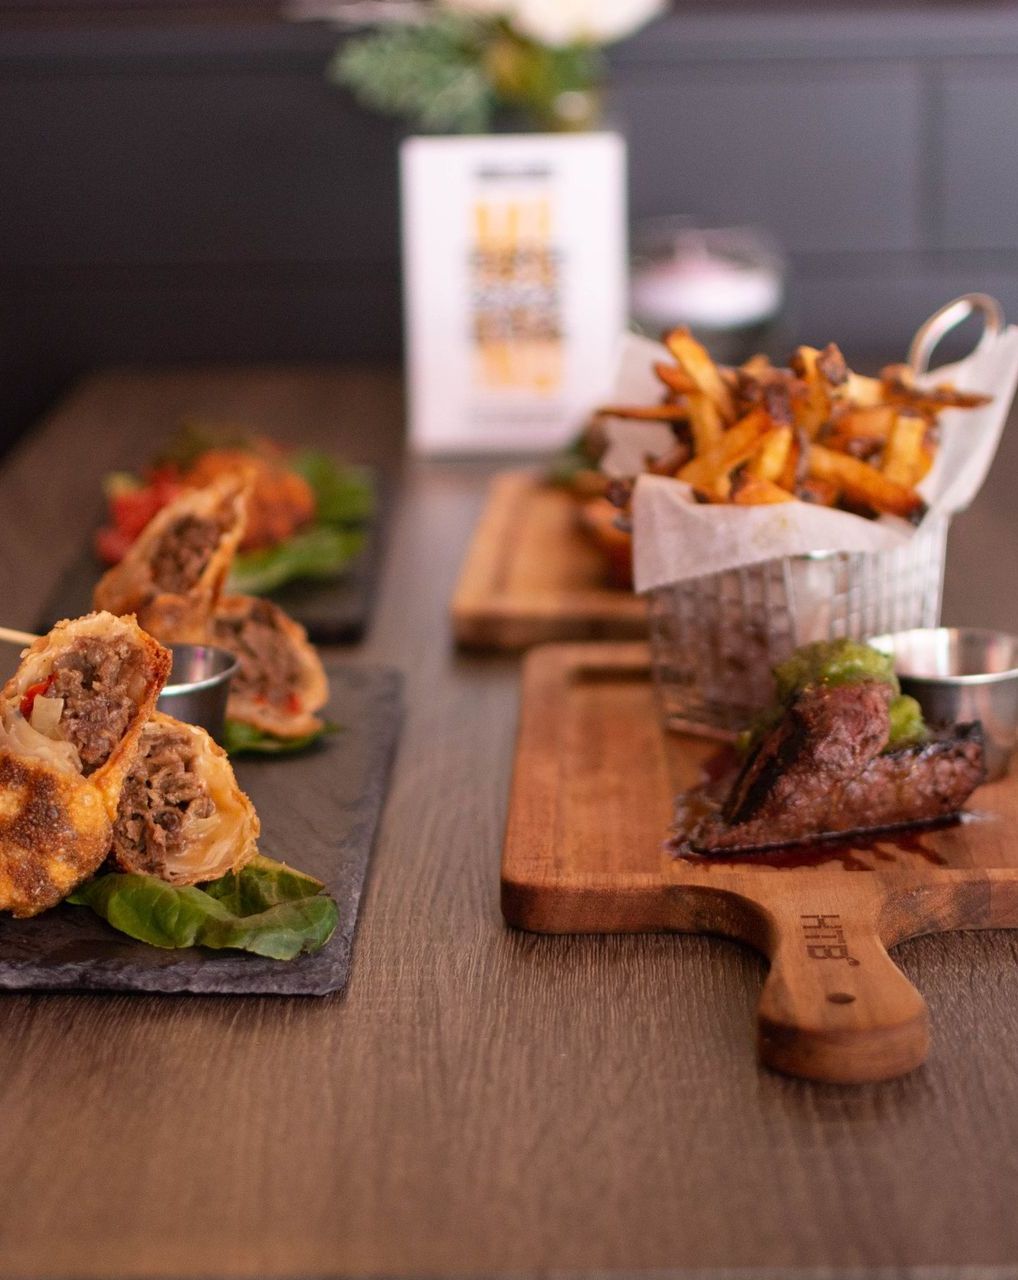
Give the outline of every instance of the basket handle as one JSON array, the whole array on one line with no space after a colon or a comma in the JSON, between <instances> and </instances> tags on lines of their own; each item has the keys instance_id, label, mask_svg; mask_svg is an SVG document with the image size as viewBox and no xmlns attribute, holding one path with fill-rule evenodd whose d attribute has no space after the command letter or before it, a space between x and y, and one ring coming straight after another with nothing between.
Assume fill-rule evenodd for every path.
<instances>
[{"instance_id":1,"label":"basket handle","mask_svg":"<svg viewBox=\"0 0 1018 1280\"><path fill-rule=\"evenodd\" d=\"M981 313L984 320L984 329L977 346L989 335L997 335L1004 327L1004 317L1002 308L998 301L988 294L980 293L970 293L961 296L946 304L929 317L918 329L909 348L907 362L917 376L927 373L933 352L945 336L959 324L975 312Z\"/></svg>"}]
</instances>

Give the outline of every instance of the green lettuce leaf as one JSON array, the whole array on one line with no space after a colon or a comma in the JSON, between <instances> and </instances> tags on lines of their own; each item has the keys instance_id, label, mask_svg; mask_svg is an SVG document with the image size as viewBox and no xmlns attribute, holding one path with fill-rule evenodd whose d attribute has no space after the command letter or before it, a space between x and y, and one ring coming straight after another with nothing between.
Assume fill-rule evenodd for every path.
<instances>
[{"instance_id":1,"label":"green lettuce leaf","mask_svg":"<svg viewBox=\"0 0 1018 1280\"><path fill-rule=\"evenodd\" d=\"M363 530L325 525L315 525L271 548L243 553L236 557L230 574L229 589L234 593L254 595L266 594L295 578L325 579L337 576L364 546L366 536Z\"/></svg>"},{"instance_id":2,"label":"green lettuce leaf","mask_svg":"<svg viewBox=\"0 0 1018 1280\"><path fill-rule=\"evenodd\" d=\"M282 754L298 752L320 740L325 734L338 731L341 726L327 722L320 730L295 738L284 738L266 732L244 722L227 718L224 725L221 743L229 755L247 753Z\"/></svg>"},{"instance_id":3,"label":"green lettuce leaf","mask_svg":"<svg viewBox=\"0 0 1018 1280\"><path fill-rule=\"evenodd\" d=\"M156 947L171 949L200 946L216 949L239 949L274 959L289 960L304 952L316 952L330 939L338 923L338 908L320 881L260 855L246 867L203 886L174 887L153 876L136 873L107 873L79 887L66 901L91 908L117 930Z\"/></svg>"},{"instance_id":4,"label":"green lettuce leaf","mask_svg":"<svg viewBox=\"0 0 1018 1280\"><path fill-rule=\"evenodd\" d=\"M363 468L341 464L328 454L317 450L304 450L290 457L287 464L308 482L315 496L317 522L335 525L359 524L366 522L375 510L375 495L371 472Z\"/></svg>"}]
</instances>

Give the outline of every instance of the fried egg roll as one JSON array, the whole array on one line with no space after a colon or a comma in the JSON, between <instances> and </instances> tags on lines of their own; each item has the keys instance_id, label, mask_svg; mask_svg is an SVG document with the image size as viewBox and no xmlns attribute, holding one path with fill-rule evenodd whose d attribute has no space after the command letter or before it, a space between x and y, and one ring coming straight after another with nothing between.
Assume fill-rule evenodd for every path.
<instances>
[{"instance_id":1,"label":"fried egg roll","mask_svg":"<svg viewBox=\"0 0 1018 1280\"><path fill-rule=\"evenodd\" d=\"M268 599L245 596L225 596L212 615L208 641L236 655L240 666L232 681L226 717L252 725L263 732L283 738L296 738L315 733L324 726L315 714L328 699L328 682L320 660L307 638L306 630Z\"/></svg>"},{"instance_id":2,"label":"fried egg roll","mask_svg":"<svg viewBox=\"0 0 1018 1280\"><path fill-rule=\"evenodd\" d=\"M187 489L152 518L120 563L109 570L95 587L94 607L121 614L136 613L140 624L158 638L179 643L201 643L204 639L207 621L222 592L243 533L250 480L245 474L230 474L201 489Z\"/></svg>"},{"instance_id":3,"label":"fried egg roll","mask_svg":"<svg viewBox=\"0 0 1018 1280\"><path fill-rule=\"evenodd\" d=\"M0 691L0 908L27 917L56 904L100 865L108 852L123 782L134 761L142 731L170 671L170 653L139 628L135 620L101 612L59 624L24 651L19 669Z\"/></svg>"},{"instance_id":4,"label":"fried egg roll","mask_svg":"<svg viewBox=\"0 0 1018 1280\"><path fill-rule=\"evenodd\" d=\"M239 787L226 754L203 729L158 712L143 726L139 752L123 786L113 831L112 858L122 870L152 874L176 886L206 882L245 865L256 853L260 824L251 801Z\"/></svg>"}]
</instances>

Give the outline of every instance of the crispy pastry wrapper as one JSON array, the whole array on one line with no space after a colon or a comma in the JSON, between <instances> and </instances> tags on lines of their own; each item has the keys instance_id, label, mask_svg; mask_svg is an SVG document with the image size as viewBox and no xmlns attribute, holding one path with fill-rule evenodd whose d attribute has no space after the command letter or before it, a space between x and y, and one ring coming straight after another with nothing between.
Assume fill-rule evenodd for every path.
<instances>
[{"instance_id":1,"label":"crispy pastry wrapper","mask_svg":"<svg viewBox=\"0 0 1018 1280\"><path fill-rule=\"evenodd\" d=\"M643 474L637 482L633 502L635 588L642 593L669 584L777 558L819 551L870 552L890 550L903 545L921 530L964 509L975 498L992 463L1018 382L1018 326L1009 326L997 335L987 333L974 351L964 360L932 370L918 381L926 386L949 381L961 390L991 395L990 403L977 409L945 409L940 415L941 443L935 464L918 488L930 508L918 529L888 515L872 521L847 512L799 502L756 507L697 503L689 485L675 479ZM653 362L669 359L663 345L629 335L623 342L617 378L609 399L615 403L657 403L662 389L653 372ZM669 428L656 423L620 424L607 421L611 443L601 466L612 475L632 475L642 471L645 456L663 454L674 439Z\"/></svg>"},{"instance_id":2,"label":"crispy pastry wrapper","mask_svg":"<svg viewBox=\"0 0 1018 1280\"><path fill-rule=\"evenodd\" d=\"M153 517L120 563L109 570L95 587L94 607L116 613L135 613L141 625L157 637L178 643L203 643L208 618L220 597L244 532L247 500L252 480L243 473L229 474L203 488L186 490ZM172 537L174 526L187 517L221 520L224 528L196 583L184 593L163 590L153 576L153 562L165 539Z\"/></svg>"},{"instance_id":3,"label":"crispy pastry wrapper","mask_svg":"<svg viewBox=\"0 0 1018 1280\"><path fill-rule=\"evenodd\" d=\"M252 802L237 783L232 766L224 750L203 729L158 712L145 724L131 778L146 778L150 750L158 750L167 737L178 741L193 773L198 776L215 810L204 818L185 810L176 848L158 860L145 846L120 837L130 818L129 788L125 791L114 828L113 860L122 870L154 874L173 885L187 885L207 882L246 865L256 855L260 824Z\"/></svg>"},{"instance_id":4,"label":"crispy pastry wrapper","mask_svg":"<svg viewBox=\"0 0 1018 1280\"><path fill-rule=\"evenodd\" d=\"M99 867L108 852L121 788L137 752L142 726L151 714L170 669L170 654L139 628L134 618L98 613L60 623L23 652L21 666L0 691L0 908L27 917L56 904ZM105 762L86 777L68 749L34 729L21 713L20 704L27 690L48 678L55 660L80 638L125 642L139 656L128 691L135 708L122 736Z\"/></svg>"},{"instance_id":5,"label":"crispy pastry wrapper","mask_svg":"<svg viewBox=\"0 0 1018 1280\"><path fill-rule=\"evenodd\" d=\"M238 677L234 677L227 706L227 718L251 725L261 731L282 738L296 738L316 733L324 724L315 714L328 700L328 682L319 656L308 640L306 630L272 602L262 598L238 595L223 597L216 609L208 639L211 643L235 653L241 664L241 674L252 659L231 637L230 629L219 624L249 620L255 611L269 618L274 629L283 639L298 668L292 707L280 706L250 695L239 686Z\"/></svg>"}]
</instances>

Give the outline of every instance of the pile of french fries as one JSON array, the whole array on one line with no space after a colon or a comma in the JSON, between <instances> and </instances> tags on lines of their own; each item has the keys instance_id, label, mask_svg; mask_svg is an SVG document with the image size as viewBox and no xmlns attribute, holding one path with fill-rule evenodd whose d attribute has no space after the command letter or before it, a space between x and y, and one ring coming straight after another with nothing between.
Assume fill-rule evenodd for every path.
<instances>
[{"instance_id":1,"label":"pile of french fries","mask_svg":"<svg viewBox=\"0 0 1018 1280\"><path fill-rule=\"evenodd\" d=\"M659 405L605 405L597 416L670 423L675 434L674 447L661 457L647 460L647 471L688 482L700 502L751 505L805 501L844 509L872 518L886 512L917 524L927 509L916 488L933 463L938 440L938 413L945 408L975 408L990 398L958 391L949 384L919 389L908 365L888 365L876 379L851 372L835 343L821 350L800 345L785 369L758 354L737 368L719 367L687 329L679 328L666 335L663 342L674 361L654 365L664 393ZM632 486L616 486L616 501L625 506Z\"/></svg>"}]
</instances>

